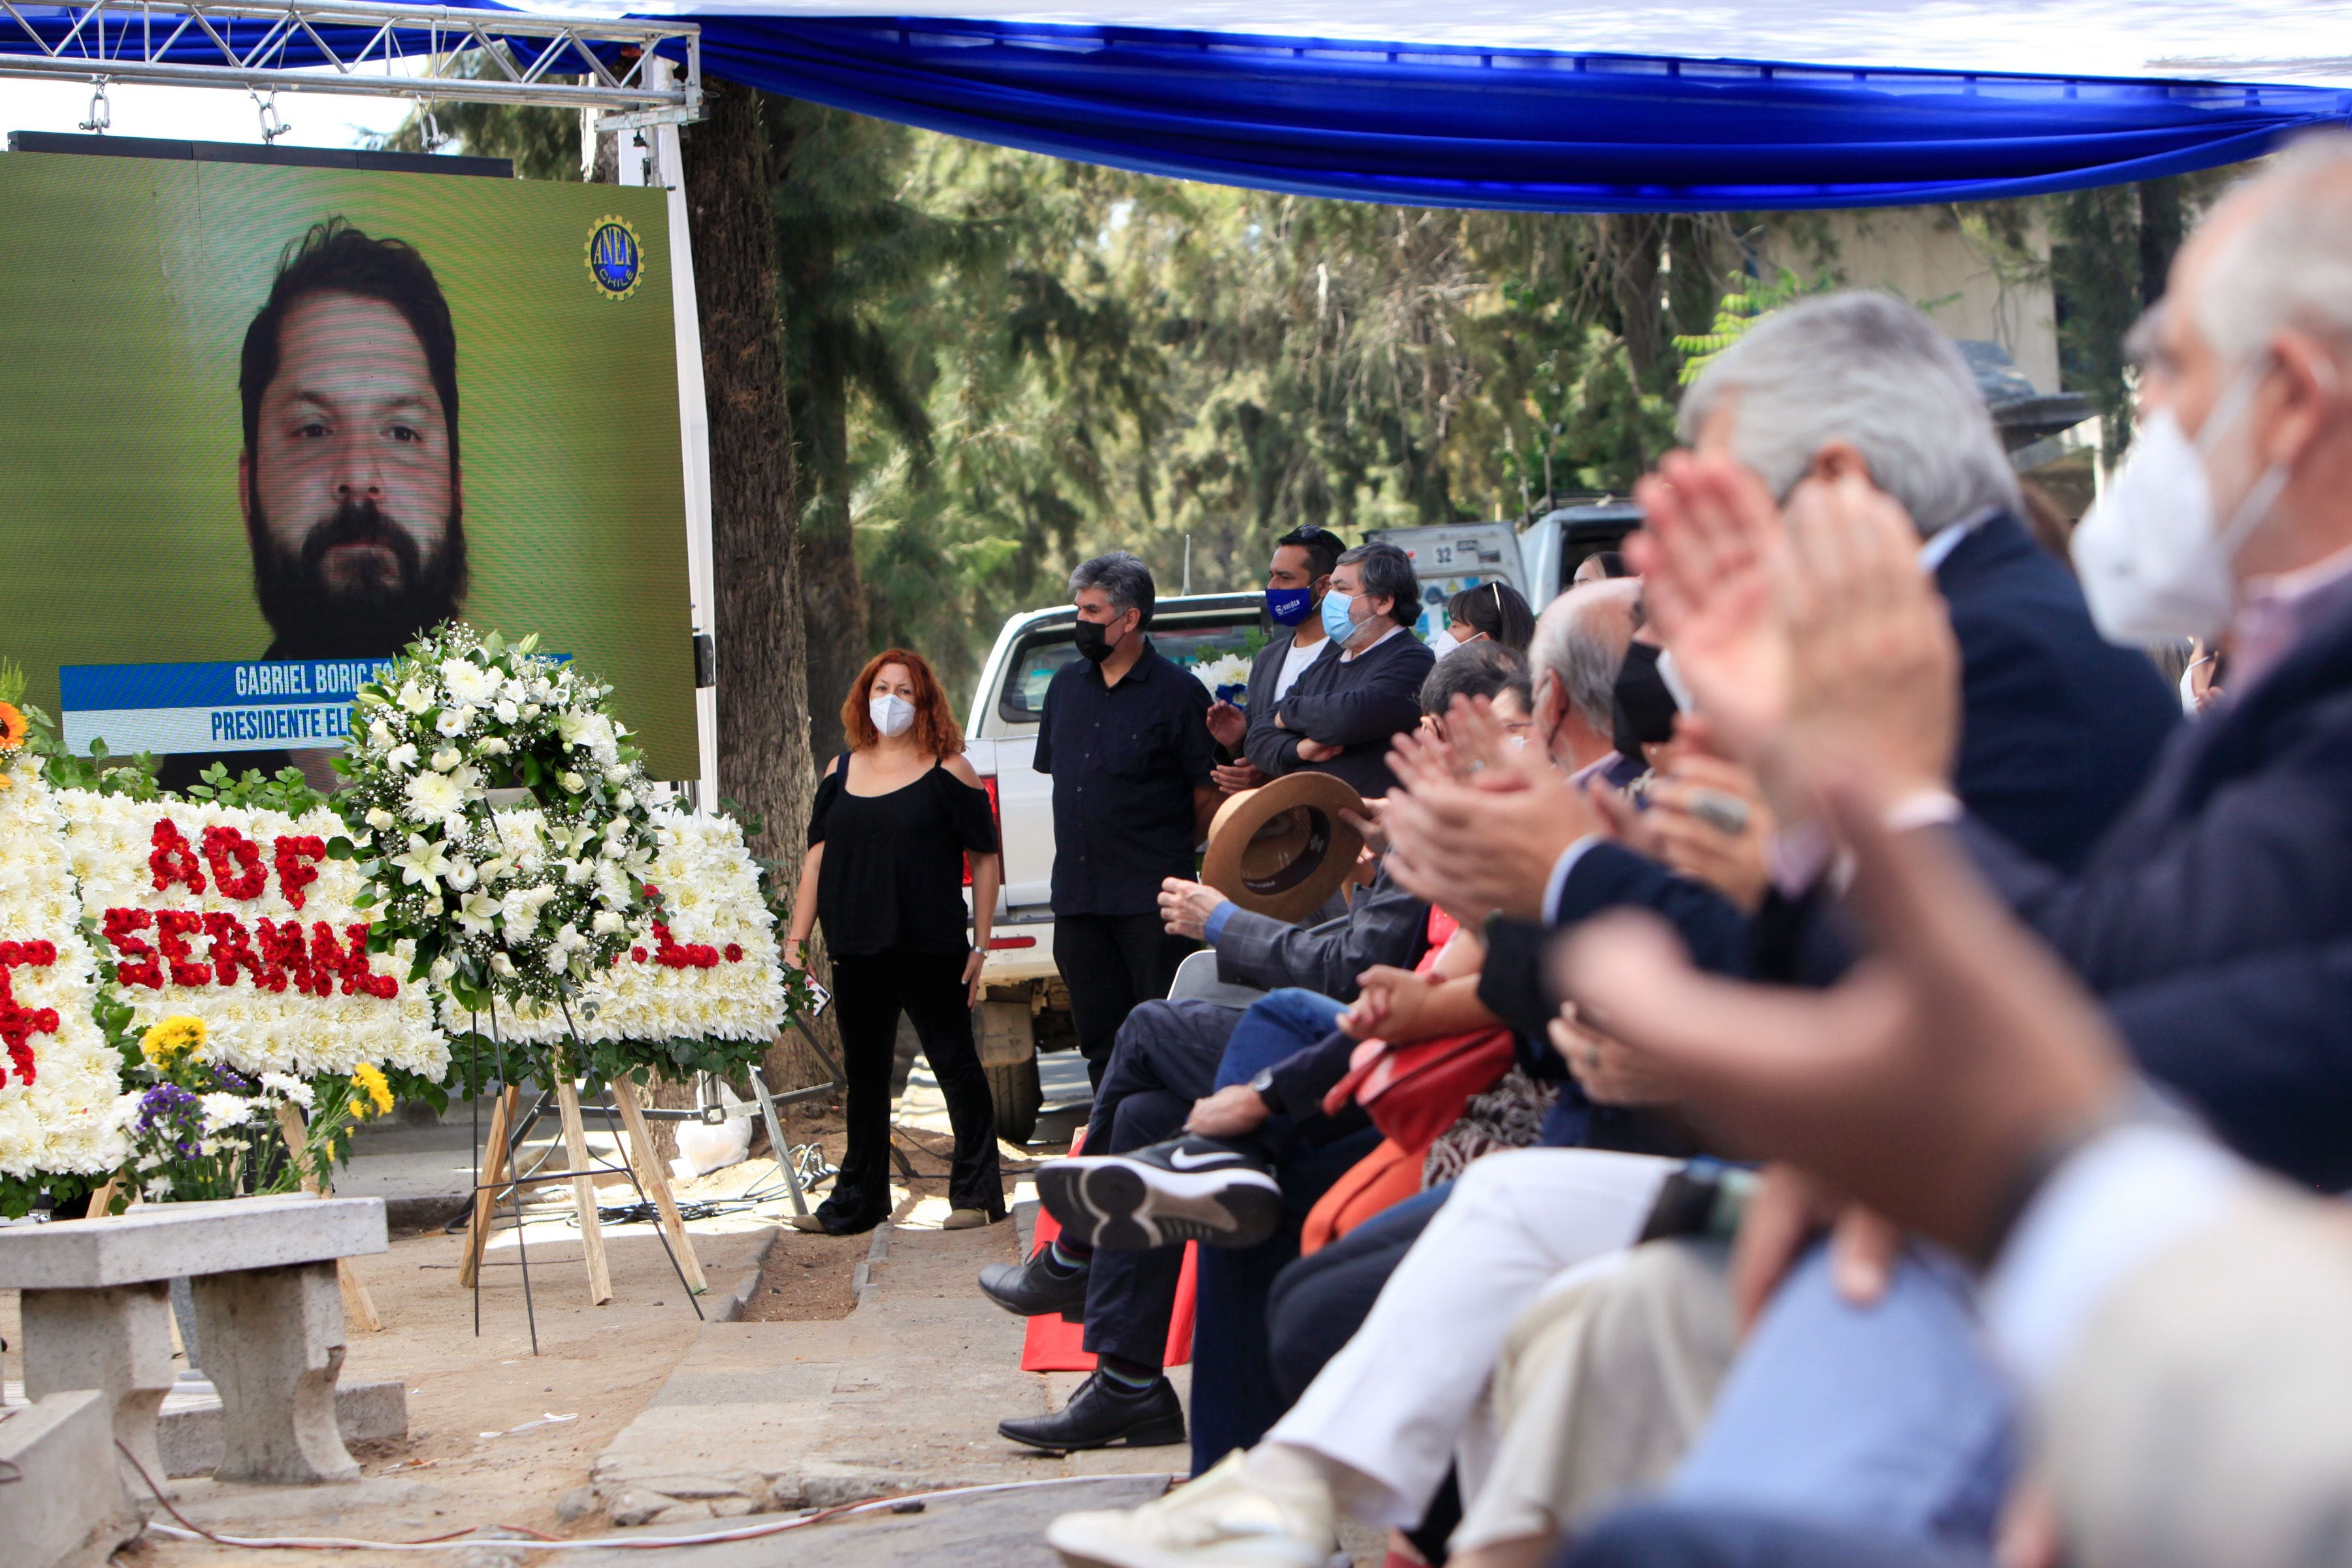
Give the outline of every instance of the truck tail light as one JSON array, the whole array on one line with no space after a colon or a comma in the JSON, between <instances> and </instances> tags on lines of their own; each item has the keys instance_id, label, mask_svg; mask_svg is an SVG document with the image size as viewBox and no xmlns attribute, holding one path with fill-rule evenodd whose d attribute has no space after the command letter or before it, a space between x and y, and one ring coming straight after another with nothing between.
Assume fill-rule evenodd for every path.
<instances>
[{"instance_id":1,"label":"truck tail light","mask_svg":"<svg viewBox=\"0 0 2352 1568\"><path fill-rule=\"evenodd\" d=\"M1013 936L1009 937L992 937L988 944L990 951L1034 948L1037 939L1033 936Z\"/></svg>"},{"instance_id":2,"label":"truck tail light","mask_svg":"<svg viewBox=\"0 0 2352 1568\"><path fill-rule=\"evenodd\" d=\"M989 801L992 824L1000 839L1000 855L1002 851L1003 830L997 776L992 774L982 777L981 783ZM973 884L972 871L969 854L964 857L962 885L969 889Z\"/></svg>"}]
</instances>

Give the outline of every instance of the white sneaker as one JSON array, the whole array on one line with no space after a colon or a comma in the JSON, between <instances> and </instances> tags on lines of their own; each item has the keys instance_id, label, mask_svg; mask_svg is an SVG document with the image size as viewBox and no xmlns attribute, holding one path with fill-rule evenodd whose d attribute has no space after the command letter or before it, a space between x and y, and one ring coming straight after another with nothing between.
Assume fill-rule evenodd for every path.
<instances>
[{"instance_id":1,"label":"white sneaker","mask_svg":"<svg viewBox=\"0 0 2352 1568\"><path fill-rule=\"evenodd\" d=\"M1047 1531L1047 1540L1071 1568L1197 1568L1207 1563L1227 1568L1326 1568L1337 1548L1333 1503L1326 1489L1310 1483L1271 1485L1246 1471L1244 1454L1238 1449L1200 1478L1134 1510L1069 1513L1057 1518Z\"/></svg>"}]
</instances>

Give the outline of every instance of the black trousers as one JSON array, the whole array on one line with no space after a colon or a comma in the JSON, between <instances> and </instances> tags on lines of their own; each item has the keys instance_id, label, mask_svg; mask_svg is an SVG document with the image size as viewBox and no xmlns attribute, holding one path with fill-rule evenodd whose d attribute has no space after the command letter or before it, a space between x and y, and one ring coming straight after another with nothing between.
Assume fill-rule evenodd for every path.
<instances>
[{"instance_id":1,"label":"black trousers","mask_svg":"<svg viewBox=\"0 0 2352 1568\"><path fill-rule=\"evenodd\" d=\"M992 1101L974 1042L963 974L967 954L891 952L877 955L833 957L835 995L844 1047L846 1096L846 1150L832 1193L816 1212L829 1232L870 1230L891 1213L888 1142L892 1073L898 1022L902 1011L910 1017L947 1103L956 1142L949 1190L952 1206L979 1208L994 1220L1005 1214L994 1129Z\"/></svg>"},{"instance_id":2,"label":"black trousers","mask_svg":"<svg viewBox=\"0 0 2352 1568\"><path fill-rule=\"evenodd\" d=\"M1175 1137L1195 1101L1212 1092L1225 1047L1243 1014L1202 1001L1148 1000L1138 1005L1118 1034L1117 1049L1097 1087L1087 1134L1087 1154L1126 1152ZM1159 1367L1163 1361L1181 1273L1181 1247L1092 1252L1085 1311L1084 1349L1139 1366Z\"/></svg>"},{"instance_id":3,"label":"black trousers","mask_svg":"<svg viewBox=\"0 0 2352 1568\"><path fill-rule=\"evenodd\" d=\"M1118 916L1056 914L1054 943L1056 966L1071 997L1074 1027L1094 1087L1099 1088L1120 1027L1139 1003L1166 997L1178 966L1199 945L1189 939L1169 935L1158 913Z\"/></svg>"}]
</instances>

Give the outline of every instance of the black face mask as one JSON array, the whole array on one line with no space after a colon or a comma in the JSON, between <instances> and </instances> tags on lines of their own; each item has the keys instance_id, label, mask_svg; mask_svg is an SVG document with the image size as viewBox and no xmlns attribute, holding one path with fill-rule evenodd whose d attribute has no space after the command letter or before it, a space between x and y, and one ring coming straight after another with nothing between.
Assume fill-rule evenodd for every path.
<instances>
[{"instance_id":1,"label":"black face mask","mask_svg":"<svg viewBox=\"0 0 2352 1568\"><path fill-rule=\"evenodd\" d=\"M1618 752L1637 764L1647 764L1641 746L1672 740L1678 706L1658 670L1659 647L1636 641L1631 645L1612 689L1613 713L1612 740Z\"/></svg>"},{"instance_id":2,"label":"black face mask","mask_svg":"<svg viewBox=\"0 0 2352 1568\"><path fill-rule=\"evenodd\" d=\"M1108 640L1106 624L1080 620L1076 623L1076 646L1080 656L1094 665L1101 665L1114 651L1118 645Z\"/></svg>"}]
</instances>

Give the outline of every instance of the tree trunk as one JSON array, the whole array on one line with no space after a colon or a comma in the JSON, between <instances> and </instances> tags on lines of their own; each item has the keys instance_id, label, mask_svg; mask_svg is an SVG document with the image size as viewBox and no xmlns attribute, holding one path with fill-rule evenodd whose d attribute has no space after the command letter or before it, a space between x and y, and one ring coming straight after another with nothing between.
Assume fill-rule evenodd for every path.
<instances>
[{"instance_id":1,"label":"tree trunk","mask_svg":"<svg viewBox=\"0 0 2352 1568\"><path fill-rule=\"evenodd\" d=\"M1645 215L1612 215L1602 218L1612 300L1621 321L1621 334L1634 377L1643 389L1657 393L1667 345L1660 283L1660 266L1667 223L1661 216Z\"/></svg>"},{"instance_id":2,"label":"tree trunk","mask_svg":"<svg viewBox=\"0 0 2352 1568\"><path fill-rule=\"evenodd\" d=\"M706 121L684 132L686 200L692 226L709 432L716 602L719 788L765 822L752 852L781 862L787 885L797 885L815 780L809 745L804 633L796 559L798 501L786 383L767 136L757 92L732 82L706 82ZM813 1080L802 1051L779 1046L769 1052L767 1071L778 1089Z\"/></svg>"},{"instance_id":3,"label":"tree trunk","mask_svg":"<svg viewBox=\"0 0 2352 1568\"><path fill-rule=\"evenodd\" d=\"M2185 237L2184 179L2179 175L2148 181L2138 185L2138 258L2140 276L2140 303L2143 309L2154 306L2162 298L2167 288L2170 265Z\"/></svg>"}]
</instances>

